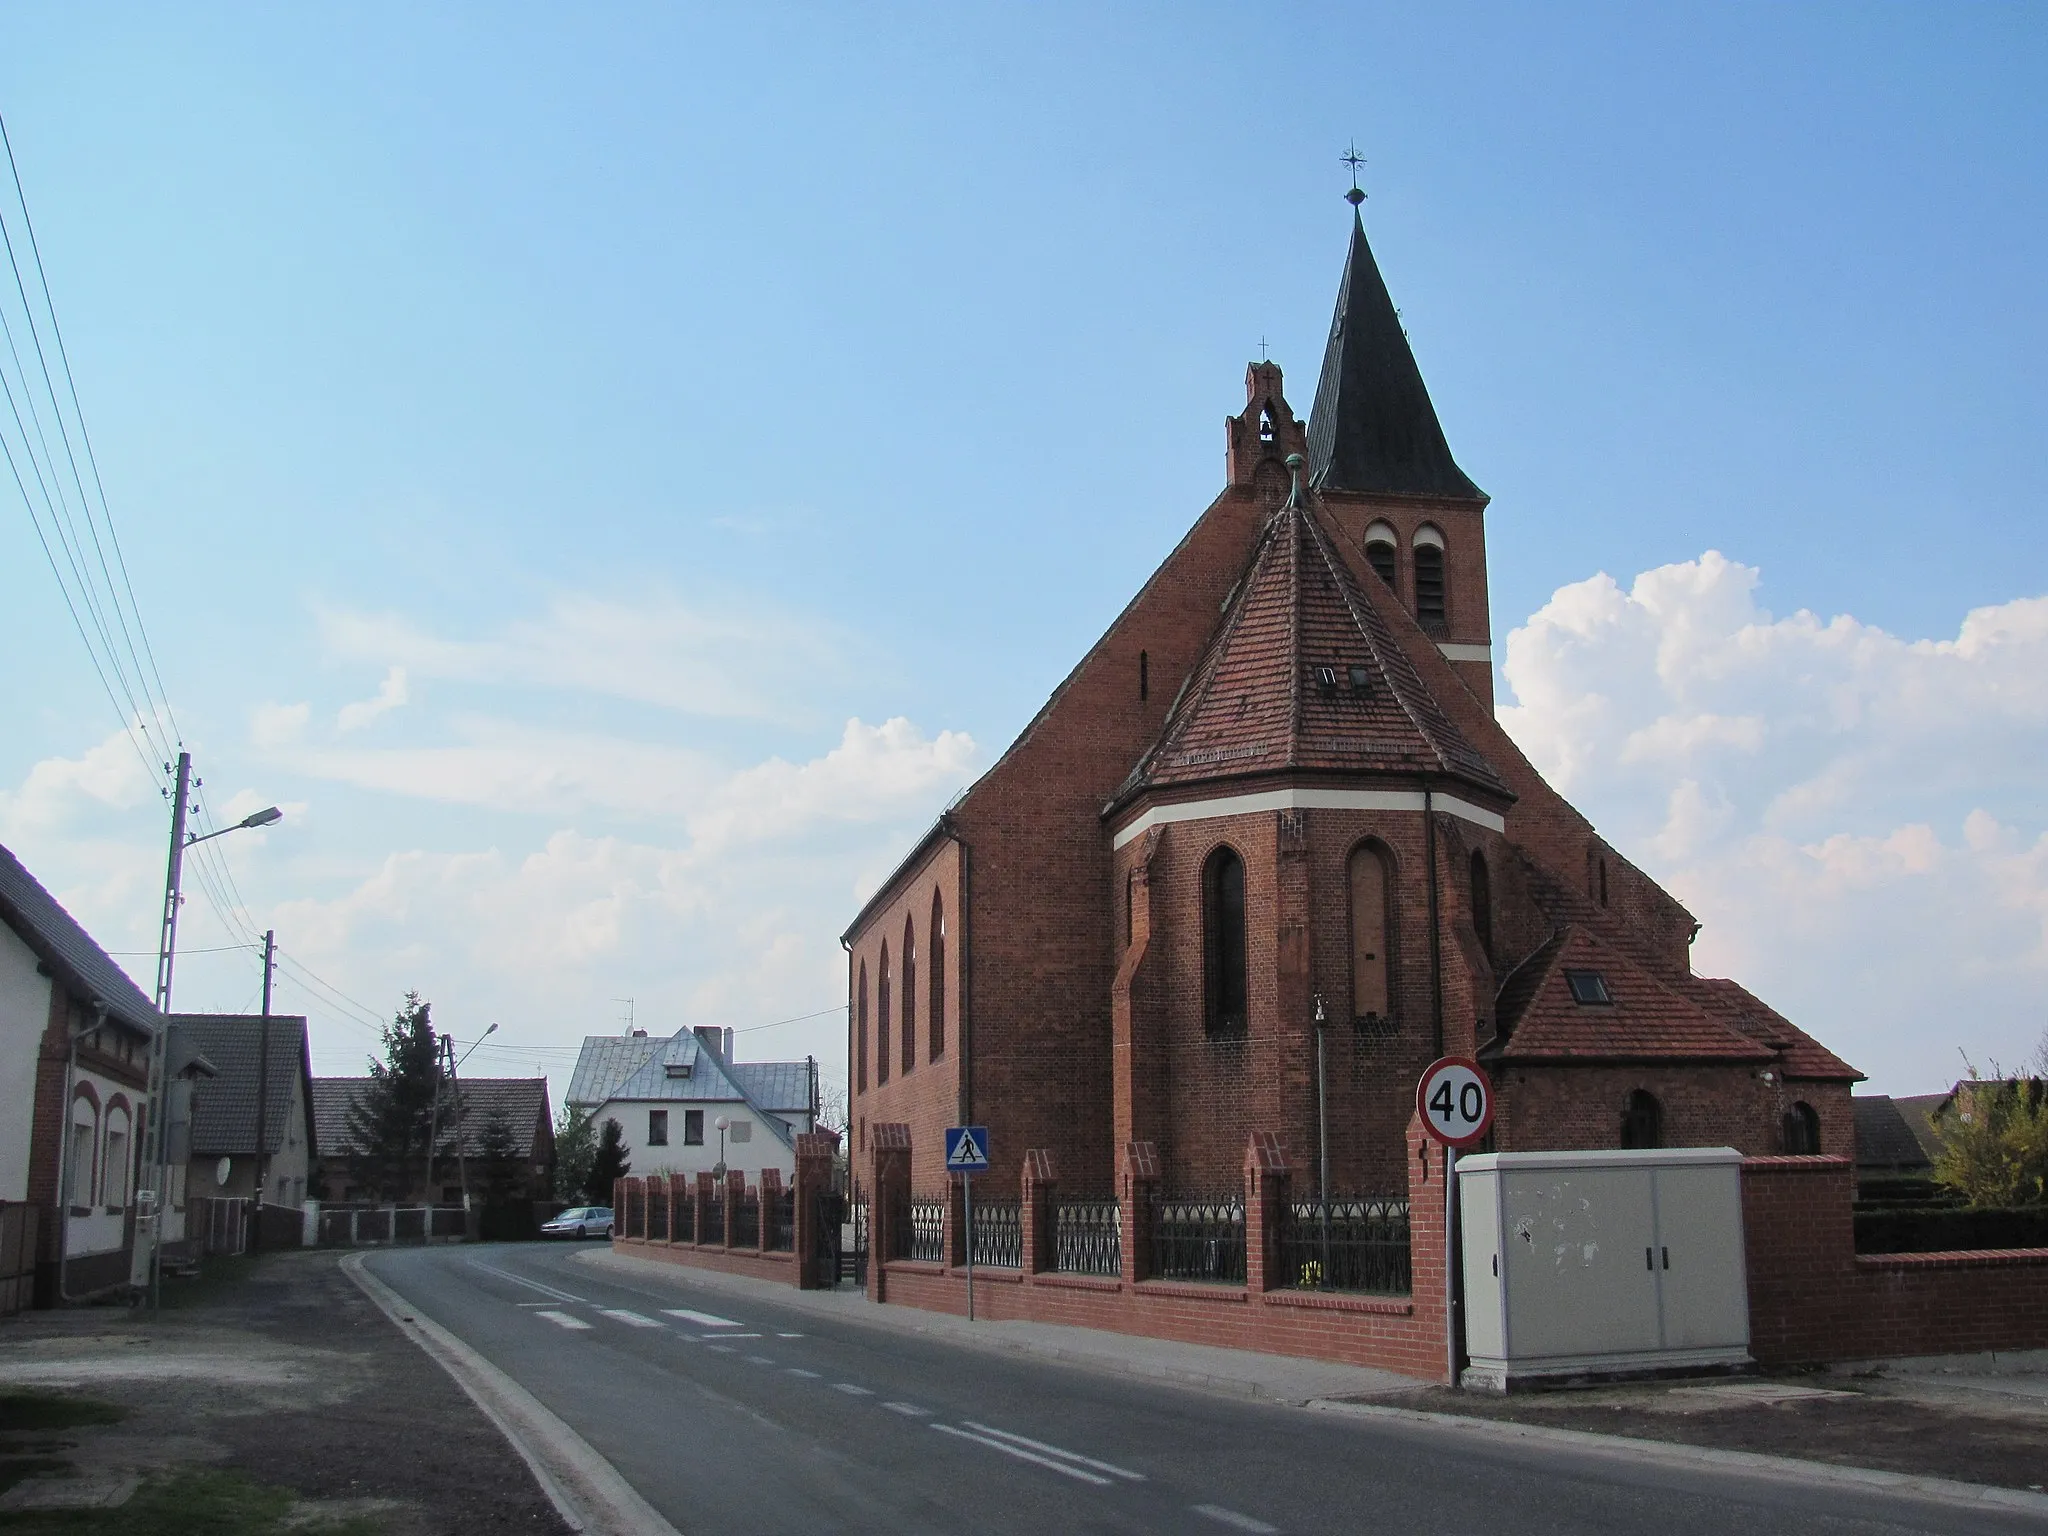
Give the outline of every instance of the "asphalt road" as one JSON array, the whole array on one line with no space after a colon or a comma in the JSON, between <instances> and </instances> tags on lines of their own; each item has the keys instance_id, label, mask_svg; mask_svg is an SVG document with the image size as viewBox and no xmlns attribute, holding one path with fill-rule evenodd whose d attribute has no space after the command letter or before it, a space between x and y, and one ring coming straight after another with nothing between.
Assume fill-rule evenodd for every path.
<instances>
[{"instance_id":1,"label":"asphalt road","mask_svg":"<svg viewBox=\"0 0 2048 1536\"><path fill-rule=\"evenodd\" d=\"M688 1285L688 1271L638 1281L573 1263L571 1247L509 1245L402 1250L372 1256L373 1273L524 1386L610 1460L642 1496L684 1533L930 1532L934 1536L1064 1532L1521 1533L1826 1533L2039 1531L2036 1519L1605 1455L1505 1443L1484 1449L1421 1425L1364 1421L1227 1398L903 1335Z\"/></svg>"}]
</instances>

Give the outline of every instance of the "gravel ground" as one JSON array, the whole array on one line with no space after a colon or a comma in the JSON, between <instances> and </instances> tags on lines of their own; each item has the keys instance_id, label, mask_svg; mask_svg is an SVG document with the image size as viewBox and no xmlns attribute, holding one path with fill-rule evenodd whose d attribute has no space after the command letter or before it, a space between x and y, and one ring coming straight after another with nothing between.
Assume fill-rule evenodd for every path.
<instances>
[{"instance_id":1,"label":"gravel ground","mask_svg":"<svg viewBox=\"0 0 2048 1536\"><path fill-rule=\"evenodd\" d=\"M443 1371L397 1331L338 1268L338 1253L271 1254L251 1261L210 1261L207 1278L166 1284L166 1305L159 1317L108 1307L25 1314L0 1322L0 1386L56 1388L126 1405L132 1410L123 1423L65 1430L63 1453L85 1477L103 1479L200 1465L226 1469L290 1490L318 1510L366 1514L378 1528L404 1536L494 1536L568 1532L515 1452Z\"/></svg>"},{"instance_id":2,"label":"gravel ground","mask_svg":"<svg viewBox=\"0 0 2048 1536\"><path fill-rule=\"evenodd\" d=\"M1683 1383L1668 1382L1582 1388L1500 1397L1435 1388L1403 1398L1400 1405L1428 1411L1789 1457L2035 1491L2048 1484L2048 1403L1987 1393L1961 1392L1879 1372L1860 1377L1821 1373Z\"/></svg>"}]
</instances>

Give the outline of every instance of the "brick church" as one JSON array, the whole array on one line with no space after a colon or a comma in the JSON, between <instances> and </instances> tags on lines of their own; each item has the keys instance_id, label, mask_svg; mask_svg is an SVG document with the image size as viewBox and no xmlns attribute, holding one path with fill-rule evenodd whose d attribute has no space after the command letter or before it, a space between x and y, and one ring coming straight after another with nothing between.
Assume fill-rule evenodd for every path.
<instances>
[{"instance_id":1,"label":"brick church","mask_svg":"<svg viewBox=\"0 0 2048 1536\"><path fill-rule=\"evenodd\" d=\"M1440 1054L1476 1055L1497 1085L1496 1150L1728 1145L1750 1154L1853 1151L1850 1087L1860 1074L1735 982L1694 975L1688 950L1700 924L1542 779L1494 718L1483 493L1455 462L1353 203L1351 242L1309 422L1297 420L1274 363L1249 366L1244 411L1226 420L1227 484L1009 748L911 851L847 929L852 1140L860 1154L873 1124L909 1124L916 1192L940 1192L943 1127L988 1124L996 1178L1013 1185L1026 1149L1049 1149L1066 1190L1110 1192L1129 1144L1153 1143L1166 1190L1195 1196L1237 1184L1250 1130L1274 1131L1305 1165L1318 1145L1318 1033L1333 1194L1403 1190L1404 1135L1420 1070Z\"/></svg>"}]
</instances>

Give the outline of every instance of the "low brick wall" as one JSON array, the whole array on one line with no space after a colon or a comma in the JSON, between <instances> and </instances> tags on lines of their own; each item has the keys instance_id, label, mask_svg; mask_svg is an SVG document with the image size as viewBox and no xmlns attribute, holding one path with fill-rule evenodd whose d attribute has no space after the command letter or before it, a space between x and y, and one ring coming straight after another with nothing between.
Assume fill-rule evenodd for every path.
<instances>
[{"instance_id":1,"label":"low brick wall","mask_svg":"<svg viewBox=\"0 0 2048 1536\"><path fill-rule=\"evenodd\" d=\"M1753 1352L1764 1365L2048 1348L2048 1249L1857 1256L1852 1213L1854 1167L1848 1157L1760 1157L1744 1162L1742 1174Z\"/></svg>"},{"instance_id":2,"label":"low brick wall","mask_svg":"<svg viewBox=\"0 0 2048 1536\"><path fill-rule=\"evenodd\" d=\"M615 1237L613 1241L614 1250L623 1254L669 1262L683 1266L751 1276L784 1284L794 1284L794 1256L786 1252L735 1249L686 1243L680 1244Z\"/></svg>"}]
</instances>

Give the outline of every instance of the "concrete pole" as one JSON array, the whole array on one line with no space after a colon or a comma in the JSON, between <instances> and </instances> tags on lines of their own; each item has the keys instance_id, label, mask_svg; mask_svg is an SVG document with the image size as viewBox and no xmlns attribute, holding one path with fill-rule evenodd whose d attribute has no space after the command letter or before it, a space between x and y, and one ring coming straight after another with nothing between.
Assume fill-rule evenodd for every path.
<instances>
[{"instance_id":1,"label":"concrete pole","mask_svg":"<svg viewBox=\"0 0 2048 1536\"><path fill-rule=\"evenodd\" d=\"M255 1222L253 1248L261 1248L262 1217L267 1181L267 1116L268 1062L274 957L274 930L267 930L264 937L261 1023L258 1033L257 1096L255 1124Z\"/></svg>"}]
</instances>

